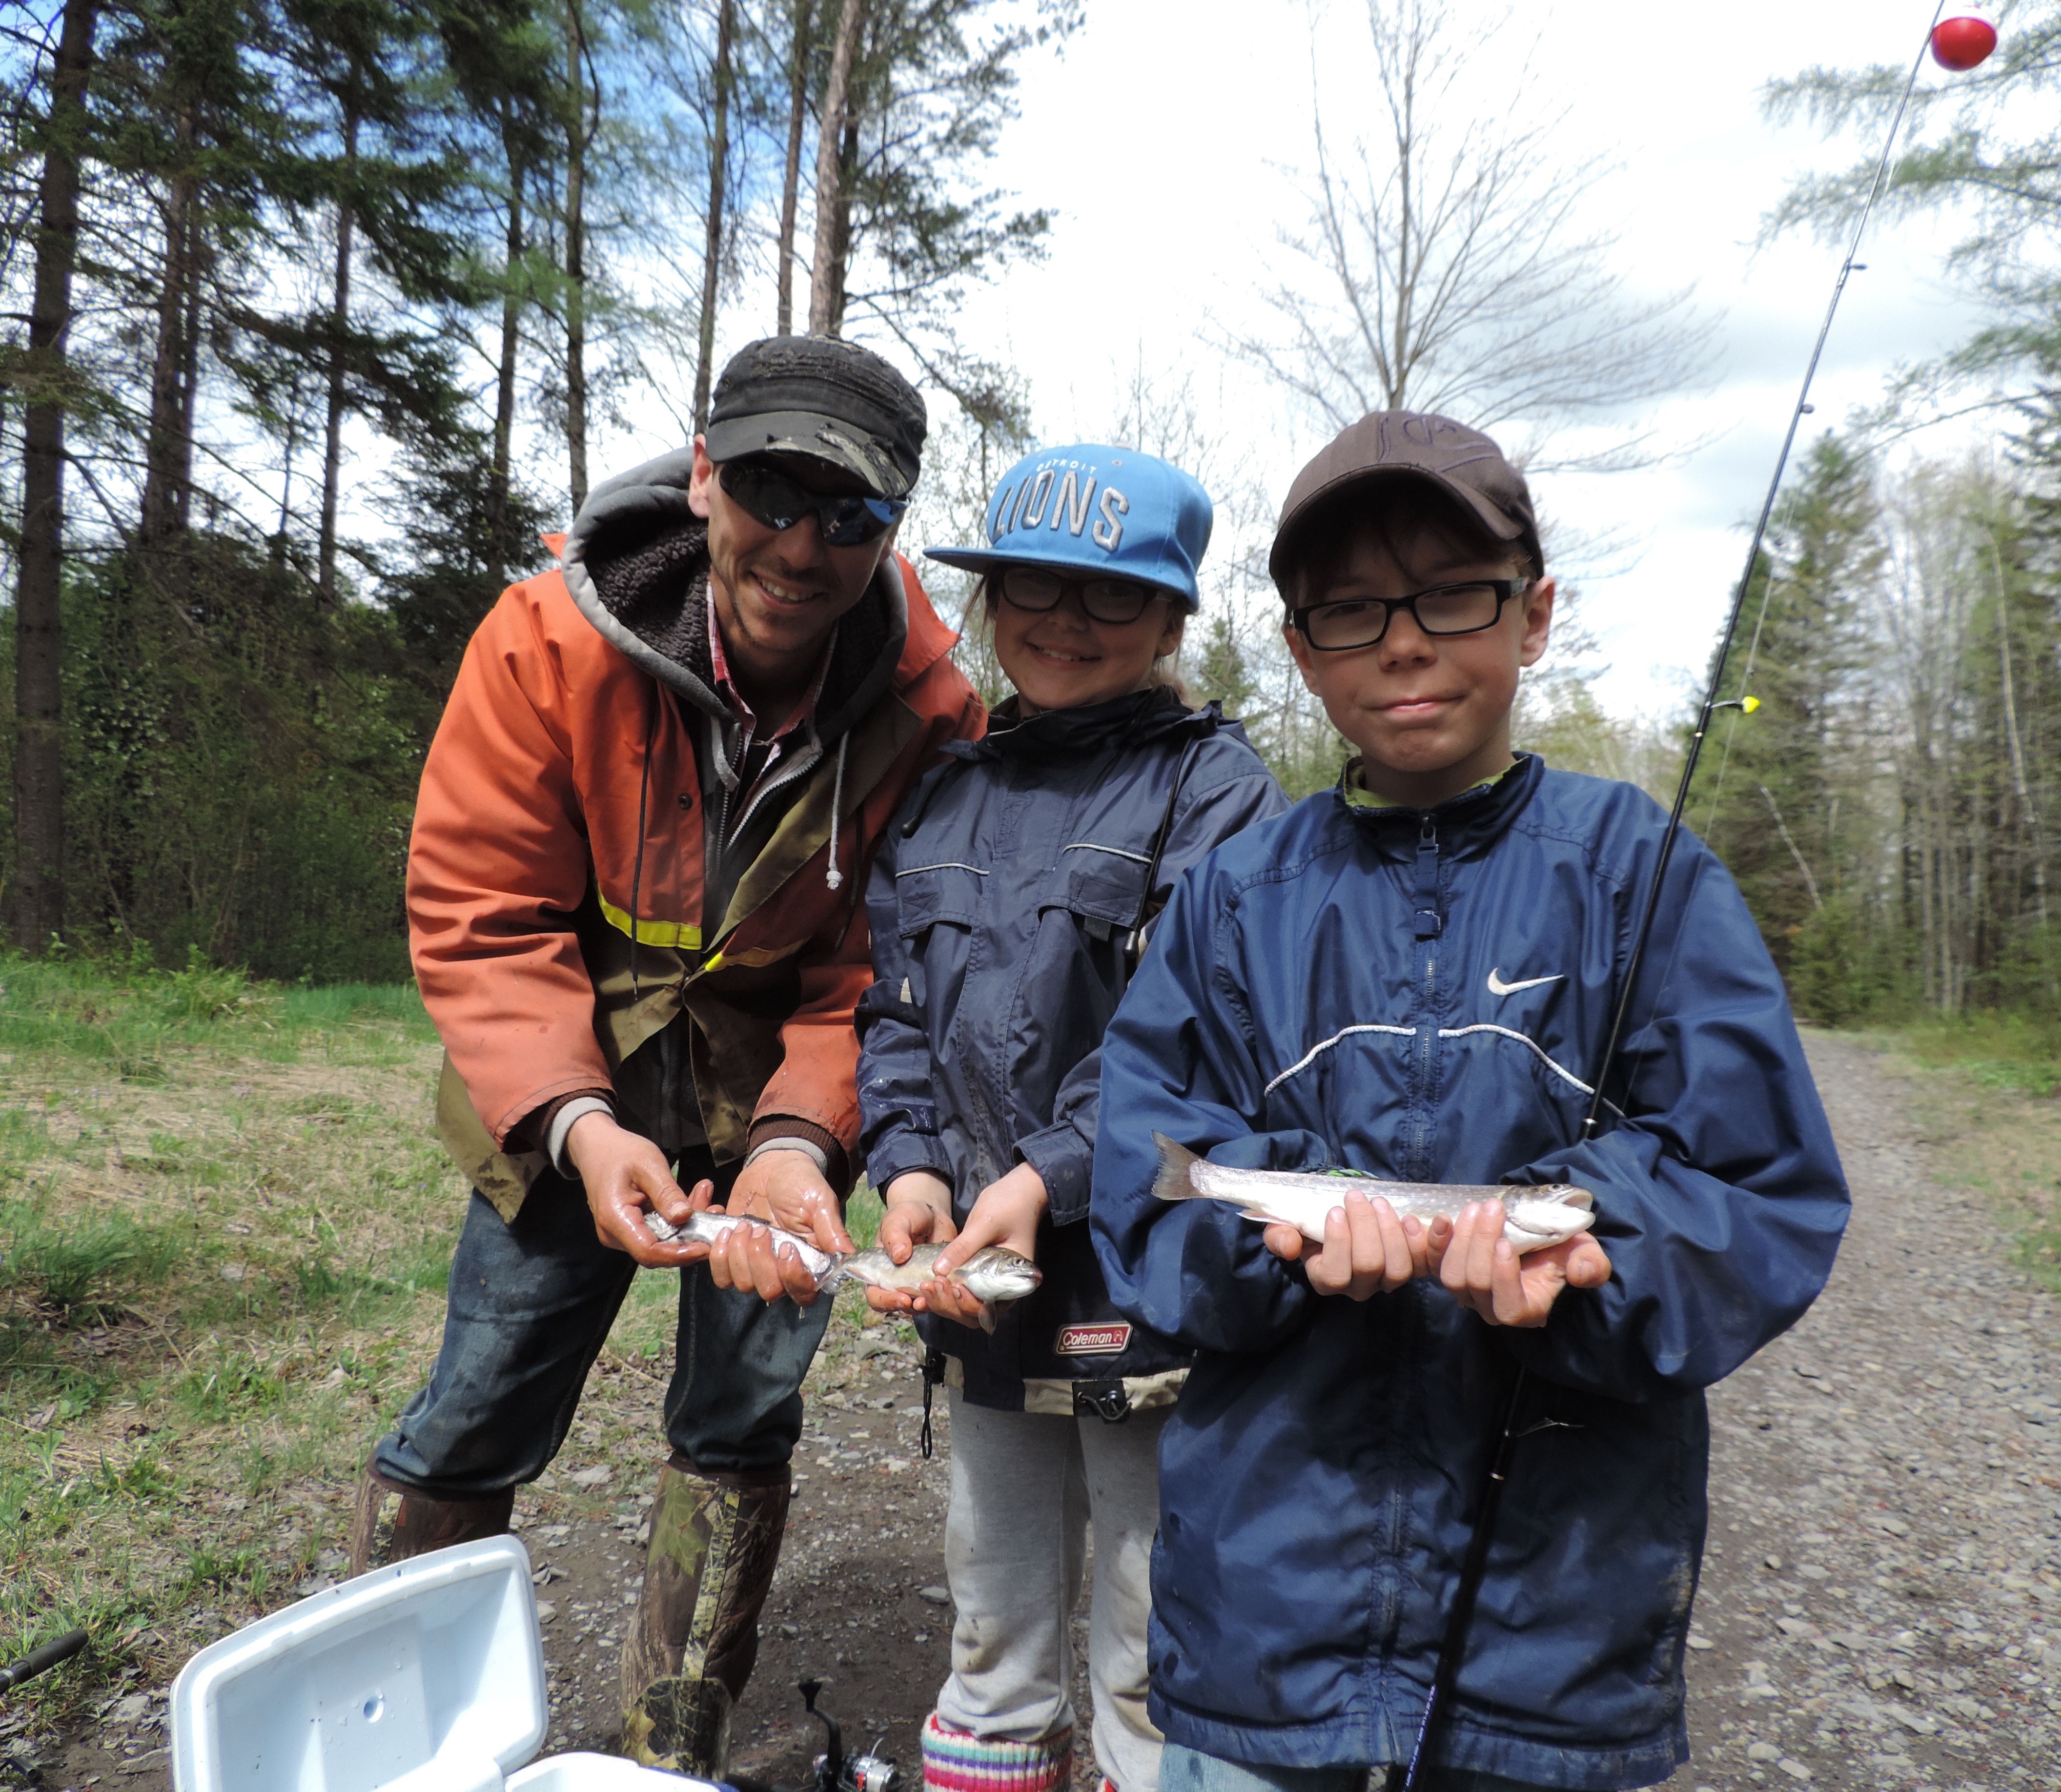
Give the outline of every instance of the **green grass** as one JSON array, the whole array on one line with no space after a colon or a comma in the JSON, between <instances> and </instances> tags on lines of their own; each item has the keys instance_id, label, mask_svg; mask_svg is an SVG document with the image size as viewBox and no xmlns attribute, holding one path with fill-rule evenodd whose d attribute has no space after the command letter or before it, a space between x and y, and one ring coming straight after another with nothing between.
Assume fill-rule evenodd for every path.
<instances>
[{"instance_id":1,"label":"green grass","mask_svg":"<svg viewBox=\"0 0 2061 1792\"><path fill-rule=\"evenodd\" d=\"M0 1661L78 1624L93 1638L87 1654L10 1698L41 1729L78 1718L94 1688L132 1670L162 1679L198 1644L291 1595L318 1554L342 1540L350 1491L366 1447L423 1376L433 1348L464 1193L430 1123L437 1042L412 986L278 987L196 962L166 971L138 947L114 960L0 958Z\"/></svg>"},{"instance_id":2,"label":"green grass","mask_svg":"<svg viewBox=\"0 0 2061 1792\"><path fill-rule=\"evenodd\" d=\"M1955 1017L1932 1017L1863 1038L1914 1072L1907 1082L1911 1104L1927 1143L1934 1146L1933 1169L1942 1178L1980 1194L2014 1239L2015 1259L2034 1280L2052 1291L2061 1290L2061 1024L2035 1018L1978 1011Z\"/></svg>"},{"instance_id":3,"label":"green grass","mask_svg":"<svg viewBox=\"0 0 2061 1792\"><path fill-rule=\"evenodd\" d=\"M1898 1029L1893 1037L1900 1050L1927 1068L1951 1068L1987 1088L2014 1090L2037 1098L2051 1097L2061 1086L2061 1022L1980 1010L1957 1016L1927 1018Z\"/></svg>"}]
</instances>

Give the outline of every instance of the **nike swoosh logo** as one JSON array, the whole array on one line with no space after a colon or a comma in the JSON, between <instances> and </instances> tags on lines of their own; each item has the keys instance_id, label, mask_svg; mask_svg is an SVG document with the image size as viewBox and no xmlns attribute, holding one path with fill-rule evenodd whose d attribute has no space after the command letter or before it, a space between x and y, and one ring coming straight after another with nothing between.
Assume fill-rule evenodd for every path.
<instances>
[{"instance_id":1,"label":"nike swoosh logo","mask_svg":"<svg viewBox=\"0 0 2061 1792\"><path fill-rule=\"evenodd\" d=\"M1501 979L1499 967L1492 968L1487 979L1488 990L1494 995L1500 997L1563 979L1564 973L1515 982L1507 982Z\"/></svg>"}]
</instances>

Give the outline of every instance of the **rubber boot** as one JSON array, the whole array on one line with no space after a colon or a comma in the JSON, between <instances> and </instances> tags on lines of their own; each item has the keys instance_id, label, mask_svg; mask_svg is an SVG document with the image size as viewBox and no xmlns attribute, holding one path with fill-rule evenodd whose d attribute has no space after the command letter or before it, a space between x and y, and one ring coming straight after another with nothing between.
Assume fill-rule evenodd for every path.
<instances>
[{"instance_id":1,"label":"rubber boot","mask_svg":"<svg viewBox=\"0 0 2061 1792\"><path fill-rule=\"evenodd\" d=\"M662 1472L653 1511L643 1588L622 1657L623 1754L640 1764L709 1779L721 1779L727 1770L732 1711L749 1678L758 1646L758 1621L775 1570L790 1498L790 1470L703 1472L677 1453Z\"/></svg>"},{"instance_id":2,"label":"rubber boot","mask_svg":"<svg viewBox=\"0 0 2061 1792\"><path fill-rule=\"evenodd\" d=\"M1046 1737L1026 1742L999 1737L983 1738L946 1726L934 1710L926 1719L920 1736L924 1792L1065 1792L1072 1779L1073 1731L1071 1726Z\"/></svg>"},{"instance_id":3,"label":"rubber boot","mask_svg":"<svg viewBox=\"0 0 2061 1792\"><path fill-rule=\"evenodd\" d=\"M354 1576L438 1549L507 1533L512 1513L514 1490L474 1498L446 1500L398 1486L368 1467L359 1491L350 1540L350 1571Z\"/></svg>"}]
</instances>

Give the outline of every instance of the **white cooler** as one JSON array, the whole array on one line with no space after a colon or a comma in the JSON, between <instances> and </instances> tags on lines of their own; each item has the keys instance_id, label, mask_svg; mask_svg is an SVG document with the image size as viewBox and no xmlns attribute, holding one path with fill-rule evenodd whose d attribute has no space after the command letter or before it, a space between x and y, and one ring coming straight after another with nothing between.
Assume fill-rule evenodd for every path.
<instances>
[{"instance_id":1,"label":"white cooler","mask_svg":"<svg viewBox=\"0 0 2061 1792\"><path fill-rule=\"evenodd\" d=\"M529 1557L518 1540L506 1535L434 1552L356 1578L258 1621L196 1654L178 1676L170 1698L171 1751L175 1792L714 1792L711 1784L592 1753L563 1754L526 1768L546 1734L548 1702Z\"/></svg>"}]
</instances>

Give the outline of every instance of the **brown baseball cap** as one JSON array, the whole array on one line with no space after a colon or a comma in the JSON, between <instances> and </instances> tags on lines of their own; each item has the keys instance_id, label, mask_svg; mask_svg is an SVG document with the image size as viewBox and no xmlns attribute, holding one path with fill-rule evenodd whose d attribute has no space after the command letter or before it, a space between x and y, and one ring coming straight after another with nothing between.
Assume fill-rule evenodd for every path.
<instances>
[{"instance_id":1,"label":"brown baseball cap","mask_svg":"<svg viewBox=\"0 0 2061 1792\"><path fill-rule=\"evenodd\" d=\"M1443 416L1407 410L1371 413L1344 430L1301 470L1289 490L1269 557L1269 574L1281 586L1297 533L1319 506L1352 487L1376 479L1407 478L1434 485L1461 503L1497 540L1519 545L1543 562L1536 521L1527 483L1489 436Z\"/></svg>"}]
</instances>

